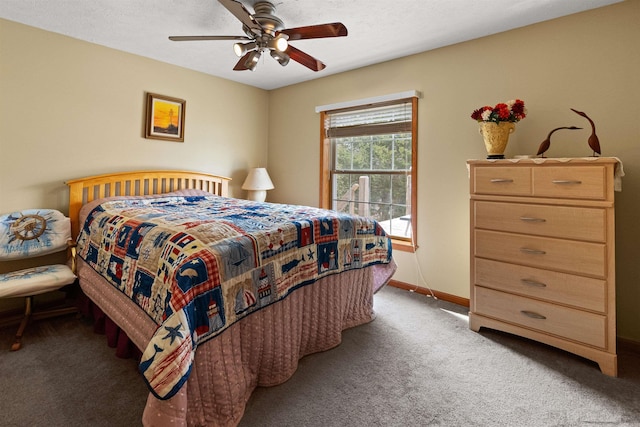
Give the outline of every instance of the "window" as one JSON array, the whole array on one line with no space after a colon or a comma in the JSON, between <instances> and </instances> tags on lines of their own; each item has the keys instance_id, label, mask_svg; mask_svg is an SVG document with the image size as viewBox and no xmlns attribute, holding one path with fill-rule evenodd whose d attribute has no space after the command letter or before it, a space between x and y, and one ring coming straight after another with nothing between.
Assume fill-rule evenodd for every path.
<instances>
[{"instance_id":1,"label":"window","mask_svg":"<svg viewBox=\"0 0 640 427\"><path fill-rule=\"evenodd\" d=\"M375 218L395 242L393 247L410 249L415 245L416 227L415 220L416 216L417 148L417 97L413 97L321 111L322 140L321 165L321 201L323 208Z\"/></svg>"}]
</instances>

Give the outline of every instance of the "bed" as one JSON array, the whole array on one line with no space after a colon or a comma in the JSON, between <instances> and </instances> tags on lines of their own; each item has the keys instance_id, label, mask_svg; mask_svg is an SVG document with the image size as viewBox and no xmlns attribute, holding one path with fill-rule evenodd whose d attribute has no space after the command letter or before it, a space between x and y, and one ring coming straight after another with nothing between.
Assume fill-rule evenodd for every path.
<instances>
[{"instance_id":1,"label":"bed","mask_svg":"<svg viewBox=\"0 0 640 427\"><path fill-rule=\"evenodd\" d=\"M234 426L239 423L250 395L257 386L274 386L291 378L301 357L340 345L342 330L373 321L373 293L389 281L395 270L390 241L375 221L308 207L252 202L228 197L228 178L204 173L185 171L139 171L95 176L67 181L72 231L78 242L78 275L82 292L124 332L141 352L139 369L150 390L142 421L144 425Z\"/></svg>"}]
</instances>

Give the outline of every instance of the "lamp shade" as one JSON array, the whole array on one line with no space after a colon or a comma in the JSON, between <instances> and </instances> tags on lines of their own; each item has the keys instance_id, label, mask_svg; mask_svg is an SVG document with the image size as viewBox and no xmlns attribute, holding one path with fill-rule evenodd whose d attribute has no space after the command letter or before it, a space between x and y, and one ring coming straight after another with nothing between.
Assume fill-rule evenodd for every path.
<instances>
[{"instance_id":1,"label":"lamp shade","mask_svg":"<svg viewBox=\"0 0 640 427\"><path fill-rule=\"evenodd\" d=\"M274 188L273 184L266 169L267 168L254 168L250 169L249 173L242 186L243 189L248 191L248 199L256 201L264 201L266 197L266 191Z\"/></svg>"}]
</instances>

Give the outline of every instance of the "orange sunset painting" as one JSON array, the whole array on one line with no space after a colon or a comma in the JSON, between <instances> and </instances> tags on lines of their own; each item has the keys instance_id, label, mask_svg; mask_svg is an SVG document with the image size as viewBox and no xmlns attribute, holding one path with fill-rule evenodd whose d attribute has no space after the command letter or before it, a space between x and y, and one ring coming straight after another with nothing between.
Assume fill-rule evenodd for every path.
<instances>
[{"instance_id":1,"label":"orange sunset painting","mask_svg":"<svg viewBox=\"0 0 640 427\"><path fill-rule=\"evenodd\" d=\"M181 105L178 103L155 99L153 102L153 132L157 134L163 134L179 136L180 132L179 128L180 124Z\"/></svg>"},{"instance_id":2,"label":"orange sunset painting","mask_svg":"<svg viewBox=\"0 0 640 427\"><path fill-rule=\"evenodd\" d=\"M147 93L145 132L145 138L165 140L180 142L184 141L185 108L186 104L185 100L152 93Z\"/></svg>"}]
</instances>

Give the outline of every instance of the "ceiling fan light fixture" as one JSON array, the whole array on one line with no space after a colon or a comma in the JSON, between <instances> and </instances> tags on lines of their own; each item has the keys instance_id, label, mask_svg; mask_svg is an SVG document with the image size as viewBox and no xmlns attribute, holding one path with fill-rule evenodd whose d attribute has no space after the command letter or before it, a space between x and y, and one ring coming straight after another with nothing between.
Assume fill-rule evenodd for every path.
<instances>
[{"instance_id":1,"label":"ceiling fan light fixture","mask_svg":"<svg viewBox=\"0 0 640 427\"><path fill-rule=\"evenodd\" d=\"M288 46L288 42L286 36L280 35L274 39L274 44L275 50L279 51L280 52L285 52Z\"/></svg>"},{"instance_id":2,"label":"ceiling fan light fixture","mask_svg":"<svg viewBox=\"0 0 640 427\"><path fill-rule=\"evenodd\" d=\"M285 52L288 47L288 36L284 34L280 34L276 37L272 37L266 38L264 42L264 47L270 50L275 50L279 52Z\"/></svg>"},{"instance_id":3,"label":"ceiling fan light fixture","mask_svg":"<svg viewBox=\"0 0 640 427\"><path fill-rule=\"evenodd\" d=\"M270 55L280 63L280 65L285 66L289 63L290 58L289 55L283 52L280 52L276 50L271 50Z\"/></svg>"},{"instance_id":4,"label":"ceiling fan light fixture","mask_svg":"<svg viewBox=\"0 0 640 427\"><path fill-rule=\"evenodd\" d=\"M252 71L254 71L258 63L261 56L261 54L260 50L256 50L252 52L247 56L247 57L244 64L246 68Z\"/></svg>"},{"instance_id":5,"label":"ceiling fan light fixture","mask_svg":"<svg viewBox=\"0 0 640 427\"><path fill-rule=\"evenodd\" d=\"M243 43L235 43L233 47L234 51L235 54L239 57L241 57L251 50L255 50L257 46L256 42L252 41L253 42Z\"/></svg>"}]
</instances>

